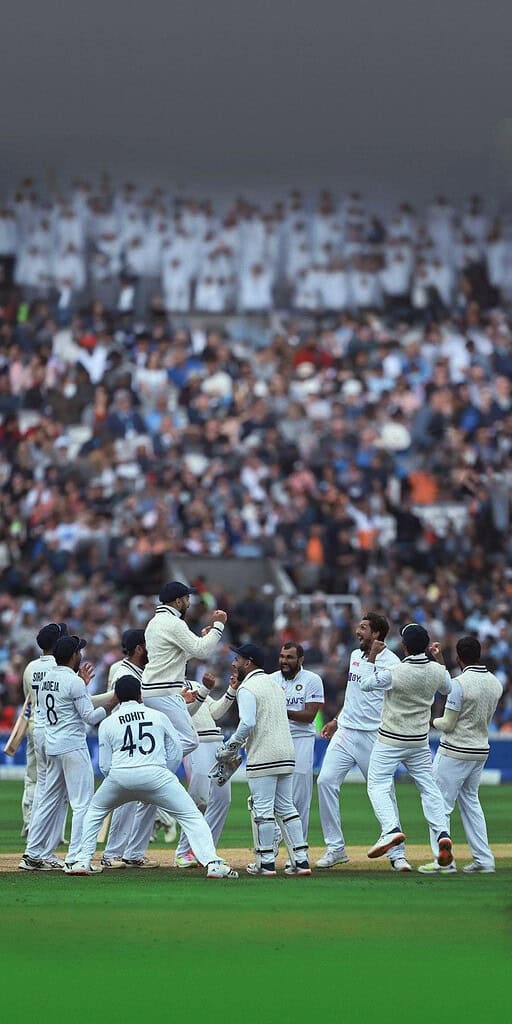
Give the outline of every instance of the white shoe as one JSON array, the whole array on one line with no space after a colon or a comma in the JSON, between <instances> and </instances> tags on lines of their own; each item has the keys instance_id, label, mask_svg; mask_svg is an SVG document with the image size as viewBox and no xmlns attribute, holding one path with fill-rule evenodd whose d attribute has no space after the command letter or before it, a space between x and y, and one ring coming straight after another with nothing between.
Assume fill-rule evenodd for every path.
<instances>
[{"instance_id":1,"label":"white shoe","mask_svg":"<svg viewBox=\"0 0 512 1024\"><path fill-rule=\"evenodd\" d=\"M390 864L391 869L397 872L412 872L412 866L407 862L406 858L402 857L395 858Z\"/></svg>"},{"instance_id":2,"label":"white shoe","mask_svg":"<svg viewBox=\"0 0 512 1024\"><path fill-rule=\"evenodd\" d=\"M42 860L29 857L27 854L24 853L18 865L18 869L30 871L49 871L53 869L50 866Z\"/></svg>"},{"instance_id":3,"label":"white shoe","mask_svg":"<svg viewBox=\"0 0 512 1024\"><path fill-rule=\"evenodd\" d=\"M277 873L274 862L270 862L265 865L259 865L254 862L247 865L246 870L247 873L254 876L276 877Z\"/></svg>"},{"instance_id":4,"label":"white shoe","mask_svg":"<svg viewBox=\"0 0 512 1024\"><path fill-rule=\"evenodd\" d=\"M94 865L85 861L76 861L69 865L65 863L64 872L71 875L87 876L102 873L104 869L102 865Z\"/></svg>"},{"instance_id":5,"label":"white shoe","mask_svg":"<svg viewBox=\"0 0 512 1024\"><path fill-rule=\"evenodd\" d=\"M308 860L303 860L305 861L298 862L294 865L285 866L284 873L288 876L292 876L296 877L301 876L311 876L311 870Z\"/></svg>"},{"instance_id":6,"label":"white shoe","mask_svg":"<svg viewBox=\"0 0 512 1024\"><path fill-rule=\"evenodd\" d=\"M51 870L63 870L65 866L65 861L54 854L44 860L44 864Z\"/></svg>"},{"instance_id":7,"label":"white shoe","mask_svg":"<svg viewBox=\"0 0 512 1024\"><path fill-rule=\"evenodd\" d=\"M457 871L456 865L452 863L448 866L442 867L435 861L418 867L418 872L427 875L438 875L443 874L456 873Z\"/></svg>"},{"instance_id":8,"label":"white shoe","mask_svg":"<svg viewBox=\"0 0 512 1024\"><path fill-rule=\"evenodd\" d=\"M376 843L369 850L367 855L369 859L375 859L382 856L395 846L399 845L405 840L406 836L401 830L398 829L381 835Z\"/></svg>"},{"instance_id":9,"label":"white shoe","mask_svg":"<svg viewBox=\"0 0 512 1024\"><path fill-rule=\"evenodd\" d=\"M130 859L122 858L125 867L137 869L156 869L160 867L160 863L145 856L140 859Z\"/></svg>"},{"instance_id":10,"label":"white shoe","mask_svg":"<svg viewBox=\"0 0 512 1024\"><path fill-rule=\"evenodd\" d=\"M486 866L480 865L475 862L473 862L463 867L463 872L468 874L479 873L495 873L495 866Z\"/></svg>"},{"instance_id":11,"label":"white shoe","mask_svg":"<svg viewBox=\"0 0 512 1024\"><path fill-rule=\"evenodd\" d=\"M207 879L238 879L238 872L231 868L228 864L221 860L216 860L209 863L207 869Z\"/></svg>"},{"instance_id":12,"label":"white shoe","mask_svg":"<svg viewBox=\"0 0 512 1024\"><path fill-rule=\"evenodd\" d=\"M176 867L184 869L192 869L198 867L198 862L191 850L190 850L181 855L175 855L174 863Z\"/></svg>"},{"instance_id":13,"label":"white shoe","mask_svg":"<svg viewBox=\"0 0 512 1024\"><path fill-rule=\"evenodd\" d=\"M101 860L101 864L104 868L111 869L123 869L127 866L121 857L108 857L102 856Z\"/></svg>"},{"instance_id":14,"label":"white shoe","mask_svg":"<svg viewBox=\"0 0 512 1024\"><path fill-rule=\"evenodd\" d=\"M315 867L322 869L327 869L332 867L339 863L347 863L350 859L345 850L345 849L336 851L328 848L324 854L316 863Z\"/></svg>"}]
</instances>

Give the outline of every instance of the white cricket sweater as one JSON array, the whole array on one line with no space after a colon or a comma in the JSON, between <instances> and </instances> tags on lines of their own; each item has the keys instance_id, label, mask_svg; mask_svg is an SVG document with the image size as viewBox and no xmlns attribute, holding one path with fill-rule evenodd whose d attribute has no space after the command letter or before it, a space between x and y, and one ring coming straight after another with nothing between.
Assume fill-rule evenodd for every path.
<instances>
[{"instance_id":1,"label":"white cricket sweater","mask_svg":"<svg viewBox=\"0 0 512 1024\"><path fill-rule=\"evenodd\" d=\"M431 706L436 692L448 693L452 685L444 667L436 662L430 661L425 654L409 656L399 663L388 669L380 669L375 666L373 683L371 678L362 682L362 689L384 688L385 692L381 724L378 731L378 738L380 742L397 747L428 747L430 715Z\"/></svg>"},{"instance_id":2,"label":"white cricket sweater","mask_svg":"<svg viewBox=\"0 0 512 1024\"><path fill-rule=\"evenodd\" d=\"M126 657L114 663L113 663L109 671L107 689L112 691L117 680L125 675L129 675L134 677L142 684L143 669L135 665Z\"/></svg>"},{"instance_id":3,"label":"white cricket sweater","mask_svg":"<svg viewBox=\"0 0 512 1024\"><path fill-rule=\"evenodd\" d=\"M179 692L183 687L186 675L186 665L190 658L207 659L222 638L224 627L222 621L214 622L209 632L203 637L199 637L191 631L176 608L168 605L158 605L154 616L149 622L145 631L145 640L149 660L143 672L142 689L143 696L163 696Z\"/></svg>"},{"instance_id":4,"label":"white cricket sweater","mask_svg":"<svg viewBox=\"0 0 512 1024\"><path fill-rule=\"evenodd\" d=\"M504 689L499 679L483 665L467 666L455 680L462 692L462 702L460 707L454 704L453 709L459 711L459 716L454 729L450 732L443 735L440 741L440 749L441 753L454 758L478 761L486 761L489 751L488 728ZM450 709L451 704L449 696L446 707Z\"/></svg>"},{"instance_id":5,"label":"white cricket sweater","mask_svg":"<svg viewBox=\"0 0 512 1024\"><path fill-rule=\"evenodd\" d=\"M246 773L248 779L268 776L292 774L295 767L295 754L287 714L286 698L279 685L260 669L247 674L239 690L245 690L254 696L256 703L255 723L249 734L246 747L247 751Z\"/></svg>"}]
</instances>

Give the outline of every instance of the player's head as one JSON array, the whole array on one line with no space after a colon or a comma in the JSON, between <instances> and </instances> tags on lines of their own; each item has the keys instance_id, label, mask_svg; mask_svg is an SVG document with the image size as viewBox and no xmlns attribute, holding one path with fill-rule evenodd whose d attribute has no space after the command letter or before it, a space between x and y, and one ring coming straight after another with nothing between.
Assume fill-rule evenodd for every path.
<instances>
[{"instance_id":1,"label":"player's head","mask_svg":"<svg viewBox=\"0 0 512 1024\"><path fill-rule=\"evenodd\" d=\"M430 638L426 629L418 623L409 623L402 628L400 632L403 647L406 655L418 655L426 652L430 642Z\"/></svg>"},{"instance_id":2,"label":"player's head","mask_svg":"<svg viewBox=\"0 0 512 1024\"><path fill-rule=\"evenodd\" d=\"M57 642L61 636L66 635L68 629L61 628L66 625L53 622L45 625L41 628L36 638L36 642L44 654L52 654Z\"/></svg>"},{"instance_id":3,"label":"player's head","mask_svg":"<svg viewBox=\"0 0 512 1024\"><path fill-rule=\"evenodd\" d=\"M122 635L122 646L123 654L140 667L144 667L148 661L144 630L140 629L126 629Z\"/></svg>"},{"instance_id":4,"label":"player's head","mask_svg":"<svg viewBox=\"0 0 512 1024\"><path fill-rule=\"evenodd\" d=\"M159 595L159 599L162 604L170 605L176 608L180 613L183 618L189 606L190 602L190 594L196 593L195 589L191 588L179 581L170 581L164 585Z\"/></svg>"},{"instance_id":5,"label":"player's head","mask_svg":"<svg viewBox=\"0 0 512 1024\"><path fill-rule=\"evenodd\" d=\"M141 690L140 682L134 676L128 675L123 675L116 682L114 688L115 693L120 703L131 701L142 703Z\"/></svg>"},{"instance_id":6,"label":"player's head","mask_svg":"<svg viewBox=\"0 0 512 1024\"><path fill-rule=\"evenodd\" d=\"M368 653L374 641L377 640L383 642L389 631L389 622L382 614L371 611L364 614L355 632L359 646L363 653Z\"/></svg>"},{"instance_id":7,"label":"player's head","mask_svg":"<svg viewBox=\"0 0 512 1024\"><path fill-rule=\"evenodd\" d=\"M237 647L230 648L236 656L233 662L233 668L237 675L239 682L242 682L249 673L258 669L263 670L264 666L264 652L257 644L247 643Z\"/></svg>"},{"instance_id":8,"label":"player's head","mask_svg":"<svg viewBox=\"0 0 512 1024\"><path fill-rule=\"evenodd\" d=\"M279 656L279 667L282 674L285 679L293 679L301 669L304 661L304 650L301 644L291 641L287 641L282 645Z\"/></svg>"},{"instance_id":9,"label":"player's head","mask_svg":"<svg viewBox=\"0 0 512 1024\"><path fill-rule=\"evenodd\" d=\"M78 670L81 660L81 651L86 645L87 641L75 635L68 635L58 639L53 652L57 665L69 667L76 671Z\"/></svg>"},{"instance_id":10,"label":"player's head","mask_svg":"<svg viewBox=\"0 0 512 1024\"><path fill-rule=\"evenodd\" d=\"M457 659L460 667L464 668L470 665L474 665L479 663L481 658L481 644L475 636L468 635L459 639L456 645Z\"/></svg>"}]
</instances>

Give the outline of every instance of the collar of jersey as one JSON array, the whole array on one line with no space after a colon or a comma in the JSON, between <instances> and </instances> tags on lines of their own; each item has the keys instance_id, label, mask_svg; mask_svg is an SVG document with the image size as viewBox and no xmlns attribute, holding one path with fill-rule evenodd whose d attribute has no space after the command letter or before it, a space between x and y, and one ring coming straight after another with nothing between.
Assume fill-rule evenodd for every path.
<instances>
[{"instance_id":1,"label":"collar of jersey","mask_svg":"<svg viewBox=\"0 0 512 1024\"><path fill-rule=\"evenodd\" d=\"M486 666L480 665L476 664L478 665L473 665L467 666L461 671L464 672L469 670L473 671L488 672L488 670Z\"/></svg>"},{"instance_id":2,"label":"collar of jersey","mask_svg":"<svg viewBox=\"0 0 512 1024\"><path fill-rule=\"evenodd\" d=\"M156 609L156 613L166 611L178 617L181 617L181 613L175 608L169 605L159 604Z\"/></svg>"}]
</instances>

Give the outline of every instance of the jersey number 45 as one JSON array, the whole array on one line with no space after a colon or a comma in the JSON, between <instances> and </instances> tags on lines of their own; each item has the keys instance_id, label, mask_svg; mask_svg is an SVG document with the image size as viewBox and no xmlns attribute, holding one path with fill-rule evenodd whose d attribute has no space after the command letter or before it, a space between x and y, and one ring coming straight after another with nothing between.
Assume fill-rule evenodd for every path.
<instances>
[{"instance_id":1,"label":"jersey number 45","mask_svg":"<svg viewBox=\"0 0 512 1024\"><path fill-rule=\"evenodd\" d=\"M152 726L153 722L142 722L138 724L138 736L136 741L134 739L131 725L127 725L123 739L123 744L120 749L123 751L128 751L128 756L133 758L134 751L138 749L141 754L146 755L150 754L155 748L155 740L153 734L149 732L147 727ZM145 739L149 741L149 746L144 747L143 742Z\"/></svg>"}]
</instances>

